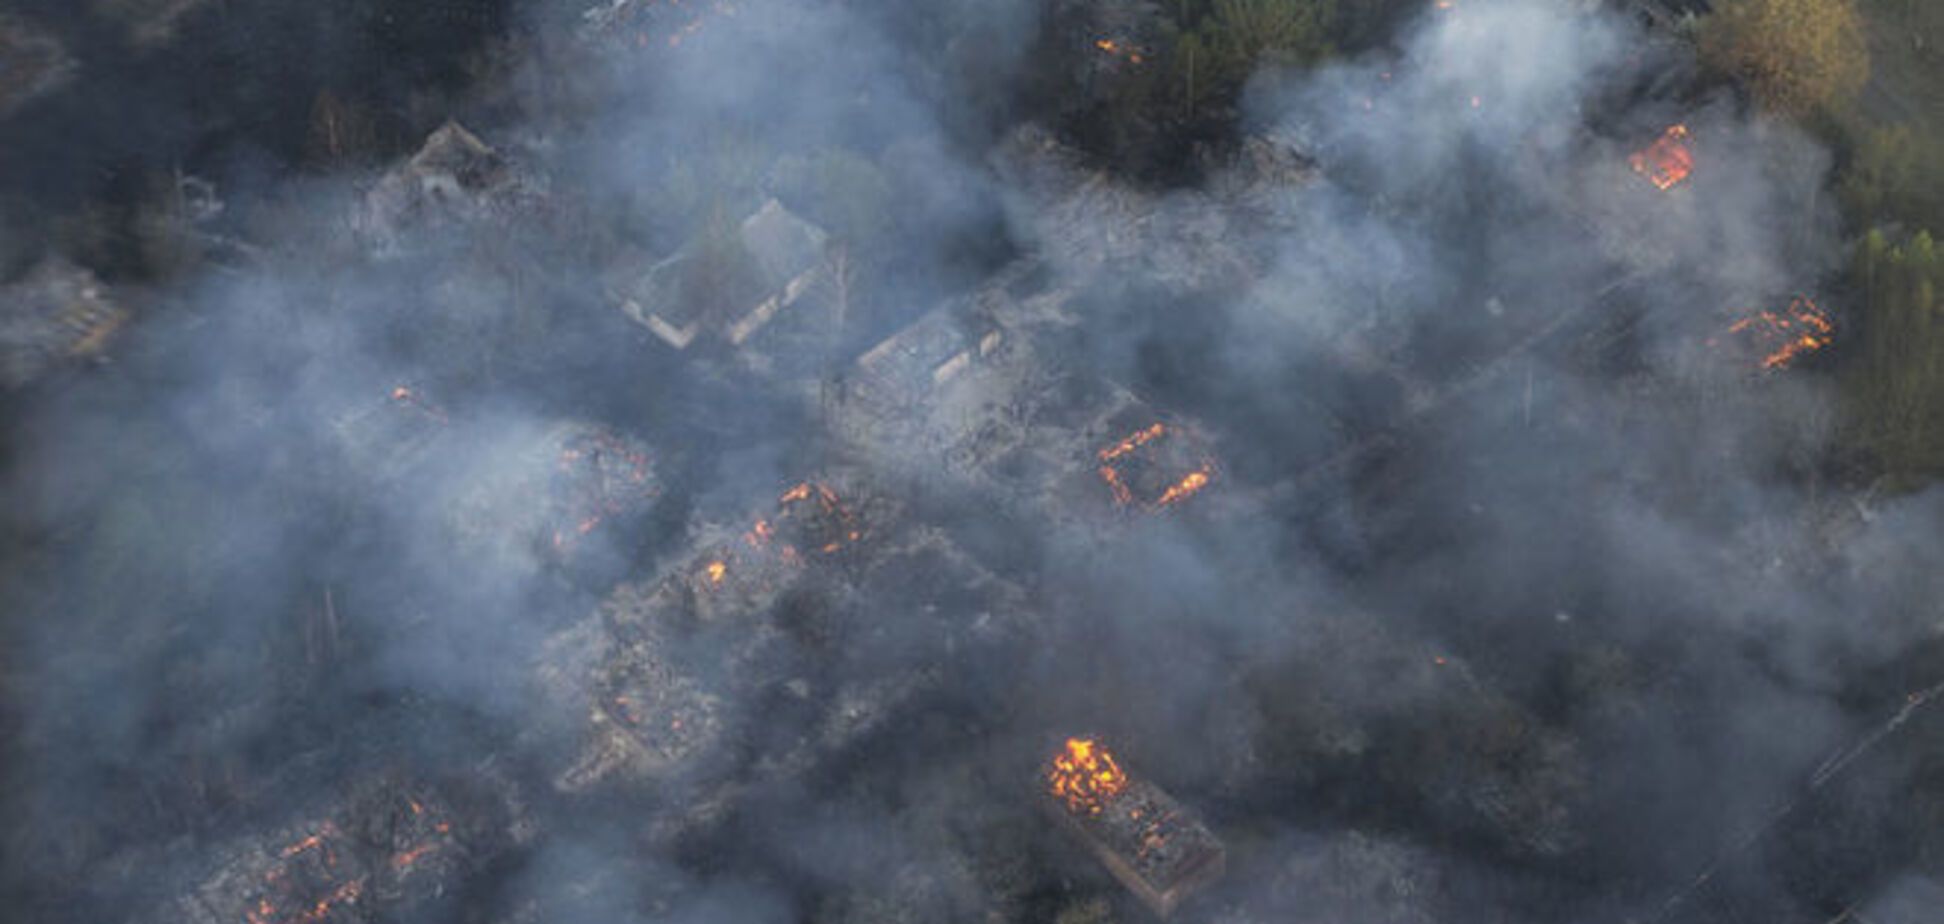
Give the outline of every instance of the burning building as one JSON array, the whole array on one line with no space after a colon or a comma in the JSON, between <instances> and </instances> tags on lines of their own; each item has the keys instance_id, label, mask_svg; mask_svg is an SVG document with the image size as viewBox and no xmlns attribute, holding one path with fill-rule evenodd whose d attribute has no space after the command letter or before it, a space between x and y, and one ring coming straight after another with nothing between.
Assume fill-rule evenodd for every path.
<instances>
[{"instance_id":1,"label":"burning building","mask_svg":"<svg viewBox=\"0 0 1944 924\"><path fill-rule=\"evenodd\" d=\"M537 678L548 697L586 709L584 748L554 781L561 792L579 794L647 785L666 798L643 819L652 838L674 837L725 816L752 787L806 773L850 751L951 683L955 672L974 671L1031 623L1023 590L991 573L938 529L906 519L899 504L845 476L827 476L786 487L773 504L741 525L703 530L689 553L653 581L621 586L603 602L597 615L552 638L539 660ZM744 732L755 722L774 728L782 715L793 734L752 743Z\"/></svg>"},{"instance_id":2,"label":"burning building","mask_svg":"<svg viewBox=\"0 0 1944 924\"><path fill-rule=\"evenodd\" d=\"M338 803L265 835L247 837L216 853L220 859L201 881L171 905L163 920L205 924L351 924L390 919L459 891L471 875L532 838L533 826L512 784L488 766L462 780L435 782L393 772L363 781Z\"/></svg>"},{"instance_id":3,"label":"burning building","mask_svg":"<svg viewBox=\"0 0 1944 924\"><path fill-rule=\"evenodd\" d=\"M1117 505L1156 510L1182 502L1202 491L1213 481L1216 471L1213 459L1199 447L1199 442L1185 426L1157 421L1129 429L1125 436L1098 451L1098 472Z\"/></svg>"},{"instance_id":4,"label":"burning building","mask_svg":"<svg viewBox=\"0 0 1944 924\"><path fill-rule=\"evenodd\" d=\"M788 486L772 506L739 529L706 528L691 553L657 580L621 586L604 602L599 618L562 633L541 669L542 684L564 699L587 700L591 733L586 751L555 781L563 791L582 791L616 775L655 778L679 778L713 769L711 759L730 719L724 709L752 679L735 666L762 662L774 645L784 641L770 619L785 597L817 583L841 581L844 571L831 567L868 551L870 542L895 524L897 515L884 498L863 498L837 481L819 479ZM702 660L693 658L701 639L727 650Z\"/></svg>"},{"instance_id":5,"label":"burning building","mask_svg":"<svg viewBox=\"0 0 1944 924\"><path fill-rule=\"evenodd\" d=\"M1106 748L1093 739L1070 738L1043 768L1040 802L1045 811L1093 854L1117 880L1160 916L1169 916L1185 899L1220 878L1226 867L1226 848L1209 829L1157 785L1129 775Z\"/></svg>"},{"instance_id":6,"label":"burning building","mask_svg":"<svg viewBox=\"0 0 1944 924\"><path fill-rule=\"evenodd\" d=\"M673 348L684 351L705 335L739 348L786 311L815 295L828 276L824 256L827 233L797 216L775 199L769 199L722 240L701 237L666 259L650 263L640 260L624 261L609 283L608 295L624 314Z\"/></svg>"},{"instance_id":7,"label":"burning building","mask_svg":"<svg viewBox=\"0 0 1944 924\"><path fill-rule=\"evenodd\" d=\"M1670 190L1687 179L1694 167L1694 157L1690 142L1690 132L1685 124L1676 124L1665 129L1655 141L1630 156L1629 163L1633 170L1662 191Z\"/></svg>"},{"instance_id":8,"label":"burning building","mask_svg":"<svg viewBox=\"0 0 1944 924\"><path fill-rule=\"evenodd\" d=\"M1810 297L1799 295L1791 297L1786 306L1778 310L1763 310L1736 318L1721 335L1708 341L1711 346L1729 344L1730 348L1754 357L1763 370L1773 370L1787 367L1806 355L1821 350L1834 342L1835 325L1828 313Z\"/></svg>"},{"instance_id":9,"label":"burning building","mask_svg":"<svg viewBox=\"0 0 1944 924\"><path fill-rule=\"evenodd\" d=\"M26 385L66 362L99 356L130 315L111 298L106 286L86 269L56 258L40 263L23 278L0 288L0 386L15 388Z\"/></svg>"}]
</instances>

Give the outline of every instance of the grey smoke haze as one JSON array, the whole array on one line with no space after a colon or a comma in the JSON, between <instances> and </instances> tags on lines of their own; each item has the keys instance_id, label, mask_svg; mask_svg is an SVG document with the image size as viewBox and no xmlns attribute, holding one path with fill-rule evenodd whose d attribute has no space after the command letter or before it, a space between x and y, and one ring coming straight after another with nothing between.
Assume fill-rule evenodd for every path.
<instances>
[{"instance_id":1,"label":"grey smoke haze","mask_svg":"<svg viewBox=\"0 0 1944 924\"><path fill-rule=\"evenodd\" d=\"M358 230L372 173L223 187L268 227L261 261L173 284L109 369L19 398L5 459L5 871L0 890L28 920L151 920L162 899L195 884L200 851L287 812L286 781L343 778L393 752L447 770L505 751L544 805L541 838L453 921L966 920L1002 908L1054 908L1078 865L1023 807L1021 778L1051 735L1095 731L1231 837L1237 863L1208 913L1227 921L1649 921L1665 898L1800 793L1818 764L1935 677L1859 690L1853 676L1934 646L1940 626L1935 496L1855 507L1813 469L1833 425L1832 398L1815 376L1751 374L1708 343L1741 311L1826 285L1841 253L1822 150L1729 97L1635 100L1628 88L1681 59L1625 21L1545 0L1473 0L1422 16L1386 51L1252 81L1244 106L1248 128L1315 160L1311 183L1251 198L1219 169L1198 186L1157 191L1036 150L1010 116L1041 13L1032 2L772 2L724 4L668 51L572 40L554 9L529 12L548 31L468 125L501 150L541 204L410 226L379 249ZM657 854L636 823L688 795L678 783L606 804L549 791L578 744L580 716L538 690L539 660L618 581L647 582L711 525L738 522L828 460L904 473L933 463L899 455L836 459L806 407L662 349L603 302L601 274L622 251L671 252L713 215L741 216L772 194L850 239L875 286L819 368L884 337L1016 252L1041 258L1081 318L1059 359L1204 422L1228 471L1201 515L1151 519L1109 543L1085 528L1038 530L948 491L943 507L1048 618L1044 636L954 674L934 713L899 725L850 764L753 791L751 809L689 854ZM608 424L651 447L662 494L639 529L593 532L571 569L549 556L535 498L563 422ZM839 654L792 637L776 656L842 688L950 657L892 606L844 599ZM345 427L403 385L436 401L441 437L407 475L391 475ZM1763 849L1727 889L1778 921L1821 920L1829 896L1790 883L1791 859ZM1625 157L1677 118L1693 131L1699 164L1689 185L1665 196L1628 170ZM1566 338L1632 337L1634 365L1614 373L1551 347L1486 370L1476 360L1556 323ZM795 736L795 716L754 695L729 706L754 749ZM203 762L274 782L221 799L175 781ZM1310 475L1311 467L1374 433L1395 441L1364 470ZM1350 353L1400 373L1397 387L1344 376L1329 360ZM327 594L342 635L322 659L306 650ZM950 748L903 754L898 738ZM1483 810L1465 793L1504 792Z\"/></svg>"}]
</instances>

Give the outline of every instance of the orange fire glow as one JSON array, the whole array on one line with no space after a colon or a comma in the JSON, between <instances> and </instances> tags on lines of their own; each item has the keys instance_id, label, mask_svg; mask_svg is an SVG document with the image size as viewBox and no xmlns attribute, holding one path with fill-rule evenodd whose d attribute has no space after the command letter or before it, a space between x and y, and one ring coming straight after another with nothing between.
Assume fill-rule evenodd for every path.
<instances>
[{"instance_id":1,"label":"orange fire glow","mask_svg":"<svg viewBox=\"0 0 1944 924\"><path fill-rule=\"evenodd\" d=\"M437 848L440 844L434 843L426 843L394 854L391 861L394 868L403 871L411 868L423 857Z\"/></svg>"},{"instance_id":2,"label":"orange fire glow","mask_svg":"<svg viewBox=\"0 0 1944 924\"><path fill-rule=\"evenodd\" d=\"M1192 496L1208 485L1212 478L1212 470L1204 464L1204 467L1193 471L1166 490L1156 503L1159 506L1171 505Z\"/></svg>"},{"instance_id":3,"label":"orange fire glow","mask_svg":"<svg viewBox=\"0 0 1944 924\"><path fill-rule=\"evenodd\" d=\"M1128 780L1110 753L1091 739L1071 738L1066 741L1062 752L1054 756L1047 771L1049 793L1064 801L1069 811L1096 815L1127 787Z\"/></svg>"},{"instance_id":4,"label":"orange fire glow","mask_svg":"<svg viewBox=\"0 0 1944 924\"><path fill-rule=\"evenodd\" d=\"M1123 473L1120 461L1145 446L1171 434L1171 430L1163 423L1155 423L1099 451L1098 475L1107 483L1117 504L1125 506L1136 502L1134 488ZM1171 483L1157 495L1145 503L1155 509L1174 505L1200 492L1213 481L1215 470L1214 461L1204 458L1196 467Z\"/></svg>"},{"instance_id":5,"label":"orange fire glow","mask_svg":"<svg viewBox=\"0 0 1944 924\"><path fill-rule=\"evenodd\" d=\"M1676 124L1666 129L1658 139L1646 148L1633 154L1629 162L1633 169L1663 191L1668 190L1684 181L1691 173L1694 163L1693 154L1688 142L1689 132L1685 124Z\"/></svg>"},{"instance_id":6,"label":"orange fire glow","mask_svg":"<svg viewBox=\"0 0 1944 924\"><path fill-rule=\"evenodd\" d=\"M720 585L726 577L727 563L722 560L709 561L705 567L705 572L710 585Z\"/></svg>"},{"instance_id":7,"label":"orange fire glow","mask_svg":"<svg viewBox=\"0 0 1944 924\"><path fill-rule=\"evenodd\" d=\"M1094 45L1098 50L1112 57L1126 59L1130 64L1140 65L1144 59L1142 53L1137 49L1111 38L1101 38L1095 40Z\"/></svg>"},{"instance_id":8,"label":"orange fire glow","mask_svg":"<svg viewBox=\"0 0 1944 924\"><path fill-rule=\"evenodd\" d=\"M245 913L246 924L317 924L333 914L334 910L342 906L356 903L366 885L362 876L336 883L319 898L302 896L301 877L292 876L297 863L321 862L325 870L335 870L338 864L336 852L332 845L338 837L336 826L327 821L314 832L287 845L279 851L280 861L263 876L263 892Z\"/></svg>"},{"instance_id":9,"label":"orange fire glow","mask_svg":"<svg viewBox=\"0 0 1944 924\"><path fill-rule=\"evenodd\" d=\"M327 919L337 907L356 903L364 888L364 879L358 878L344 883L310 905L294 909L289 913L282 912L267 898L259 899L257 905L246 913L247 924L316 924Z\"/></svg>"},{"instance_id":10,"label":"orange fire glow","mask_svg":"<svg viewBox=\"0 0 1944 924\"><path fill-rule=\"evenodd\" d=\"M408 386L398 384L389 393L390 400L399 405L413 409L440 423L447 421L447 415L438 406L427 399L418 391Z\"/></svg>"},{"instance_id":11,"label":"orange fire glow","mask_svg":"<svg viewBox=\"0 0 1944 924\"><path fill-rule=\"evenodd\" d=\"M1167 432L1163 423L1155 423L1149 427L1135 433L1115 444L1100 451L1099 457L1102 462L1109 462L1126 455L1143 445L1161 437Z\"/></svg>"},{"instance_id":12,"label":"orange fire glow","mask_svg":"<svg viewBox=\"0 0 1944 924\"><path fill-rule=\"evenodd\" d=\"M566 552L579 537L590 534L608 518L619 515L660 493L653 481L653 465L647 454L630 446L626 441L609 433L595 432L574 437L560 451L557 462L558 487L564 494L573 527L554 529L553 544L557 551Z\"/></svg>"},{"instance_id":13,"label":"orange fire glow","mask_svg":"<svg viewBox=\"0 0 1944 924\"><path fill-rule=\"evenodd\" d=\"M1739 319L1728 328L1727 334L1753 338L1762 353L1761 368L1771 370L1786 367L1803 355L1826 347L1834 341L1834 325L1825 311L1807 296L1796 296L1781 312L1765 310Z\"/></svg>"}]
</instances>

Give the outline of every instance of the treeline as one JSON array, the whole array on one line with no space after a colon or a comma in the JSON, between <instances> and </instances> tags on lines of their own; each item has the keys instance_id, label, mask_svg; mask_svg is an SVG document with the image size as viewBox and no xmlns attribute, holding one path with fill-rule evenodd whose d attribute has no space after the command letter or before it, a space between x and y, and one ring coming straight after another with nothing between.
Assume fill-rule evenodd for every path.
<instances>
[{"instance_id":1,"label":"treeline","mask_svg":"<svg viewBox=\"0 0 1944 924\"><path fill-rule=\"evenodd\" d=\"M1867 454L1873 469L1888 477L1893 488L1907 488L1944 474L1944 307L1937 296L1944 291L1944 256L1929 232L1920 231L1897 243L1881 229L1868 232L1857 246L1852 273L1865 310L1844 385L1853 439Z\"/></svg>"},{"instance_id":2,"label":"treeline","mask_svg":"<svg viewBox=\"0 0 1944 924\"><path fill-rule=\"evenodd\" d=\"M1338 54L1351 54L1390 40L1398 23L1430 5L1430 0L1168 0L1143 7L1145 12L1111 24L1100 22L1097 6L1083 5L1073 16L1053 18L1041 45L1046 72L1025 89L1029 98L1064 101L1058 116L1070 136L1124 173L1158 175L1164 179L1188 166L1187 157L1198 144L1231 138L1237 122L1238 104L1248 80L1265 67L1309 67ZM1071 66L1075 49L1082 51L1079 68Z\"/></svg>"}]
</instances>

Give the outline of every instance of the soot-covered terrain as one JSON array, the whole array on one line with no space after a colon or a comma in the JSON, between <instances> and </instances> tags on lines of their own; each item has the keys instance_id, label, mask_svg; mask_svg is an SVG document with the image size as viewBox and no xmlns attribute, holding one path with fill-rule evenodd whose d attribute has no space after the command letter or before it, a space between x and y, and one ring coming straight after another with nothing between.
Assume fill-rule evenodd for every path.
<instances>
[{"instance_id":1,"label":"soot-covered terrain","mask_svg":"<svg viewBox=\"0 0 1944 924\"><path fill-rule=\"evenodd\" d=\"M1442 922L1928 922L1942 905L1944 509L1933 494L1887 497L1845 474L1823 364L1846 336L1843 242L1820 146L1697 72L1687 47L1632 4L1535 0L1400 3L1380 34L1317 64L1266 58L1227 102L1172 121L1127 114L1118 102L1152 75L1157 5L1113 0L639 0L327 5L110 1L0 13L0 367L6 439L0 452L0 897L8 920L212 924L999 921Z\"/></svg>"}]
</instances>

